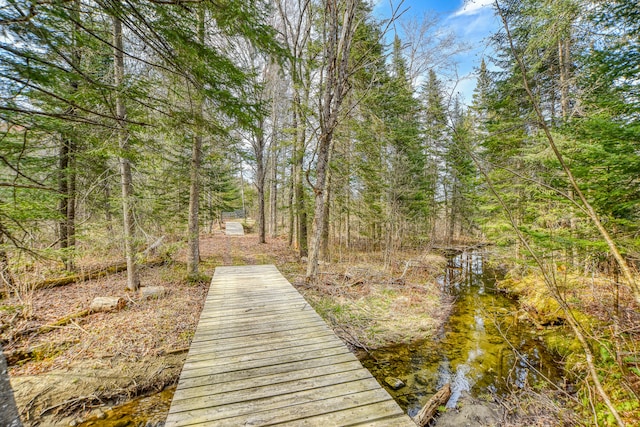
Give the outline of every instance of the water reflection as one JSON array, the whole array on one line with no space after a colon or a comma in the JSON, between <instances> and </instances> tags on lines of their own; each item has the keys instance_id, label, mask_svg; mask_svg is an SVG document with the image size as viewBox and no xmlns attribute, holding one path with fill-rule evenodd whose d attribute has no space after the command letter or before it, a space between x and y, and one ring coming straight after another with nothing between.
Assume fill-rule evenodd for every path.
<instances>
[{"instance_id":1,"label":"water reflection","mask_svg":"<svg viewBox=\"0 0 640 427\"><path fill-rule=\"evenodd\" d=\"M527 383L539 381L538 374L529 367L533 366L552 379L558 377L552 360L533 331L517 322L516 303L495 290L496 273L486 266L483 254L478 252L460 254L451 258L445 274L439 280L440 285L456 299L454 309L439 338L409 345L403 345L374 352L362 362L380 381L389 375L404 380L406 386L397 391L387 390L410 415L415 415L428 398L447 382L452 385L452 396L447 406L453 407L464 391L476 396L484 393L505 391L507 386L523 387ZM516 358L505 336L522 357Z\"/></svg>"},{"instance_id":2,"label":"water reflection","mask_svg":"<svg viewBox=\"0 0 640 427\"><path fill-rule=\"evenodd\" d=\"M176 386L172 386L166 388L160 392L147 397L142 397L129 402L114 409L105 412L103 417L92 419L78 425L78 427L163 427Z\"/></svg>"}]
</instances>

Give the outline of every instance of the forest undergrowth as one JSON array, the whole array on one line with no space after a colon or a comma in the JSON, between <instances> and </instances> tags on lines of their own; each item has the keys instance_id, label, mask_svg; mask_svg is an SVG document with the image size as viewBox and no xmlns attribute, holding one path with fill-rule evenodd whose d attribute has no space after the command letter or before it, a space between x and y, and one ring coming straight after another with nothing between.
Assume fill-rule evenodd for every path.
<instances>
[{"instance_id":1,"label":"forest undergrowth","mask_svg":"<svg viewBox=\"0 0 640 427\"><path fill-rule=\"evenodd\" d=\"M385 262L383 254L356 251L338 252L332 261L321 263L318 279L310 283L304 279L305 264L284 239L272 239L266 244L259 244L256 236L232 237L216 234L201 237L202 273L198 280L187 280L183 242L167 240L158 252L167 262L142 269L143 286L164 286L169 292L160 299L143 299L137 294L125 291L125 272L48 289L23 289L0 301L0 336L10 367L10 377L25 425L67 424L95 416L136 396L154 393L177 381L205 299L210 278L217 265L275 264L333 328L340 337L354 349L366 350L436 337L454 302L441 288L437 280L447 265L444 257L422 251L397 251L390 262ZM569 425L610 423L606 412L592 395L584 373L584 354L566 328L563 316L534 270L513 270L499 286L519 298L520 321L529 322L549 349L556 353L569 381L557 390L558 384L547 386L536 384L495 400L505 409L505 425ZM558 270L560 294L571 304L573 316L579 320L592 343L602 381L628 425L638 425L638 419L640 316L630 293L603 274L585 275ZM119 311L72 316L85 310L95 296L121 296L127 305ZM117 260L109 248L78 261L79 268L90 270ZM52 274L53 265L44 264L26 267L20 280L33 282ZM60 320L71 316L70 320L55 326Z\"/></svg>"},{"instance_id":2,"label":"forest undergrowth","mask_svg":"<svg viewBox=\"0 0 640 427\"><path fill-rule=\"evenodd\" d=\"M550 288L545 282L537 268L515 267L498 286L518 299L520 308L520 320L528 322L537 329L540 339L545 342L547 348L555 353L564 373L565 384L553 384L546 386L548 393L559 395L555 402L562 401L576 411L579 420L565 420L568 425L616 425L616 421L599 398L595 395L592 382L587 374L587 357L576 335L569 328L567 314L571 315L588 341L600 382L626 425L640 425L640 311L629 288L621 284L614 274L610 274L602 269L592 269L587 272L568 269L562 265L553 265L554 286ZM568 390L563 397L557 393L558 389ZM511 406L522 406L513 404L524 399L511 399ZM559 301L569 308L567 313L560 307ZM528 408L540 407L539 402ZM540 390L531 390L536 394ZM559 417L556 422L563 421Z\"/></svg>"},{"instance_id":3,"label":"forest undergrowth","mask_svg":"<svg viewBox=\"0 0 640 427\"><path fill-rule=\"evenodd\" d=\"M205 299L211 274L217 265L274 264L302 293L343 339L354 347L369 348L424 338L432 335L446 318L450 303L435 284L434 279L444 267L444 258L416 253L398 253L392 266L385 270L376 255L354 253L340 262L322 264L320 280L310 285L304 282L304 264L283 239L273 239L266 245L258 244L257 236L231 237L218 234L201 238L201 280L186 280L185 254L181 242L167 241L160 251L167 262L141 270L142 286L164 286L169 292L160 299L147 299L125 290L126 273L122 272L90 280L47 289L23 289L0 301L1 340L10 366L10 377L24 425L69 425L97 415L136 396L156 392L177 381ZM122 310L73 316L86 311L93 298L99 296L121 297L127 302ZM88 270L117 260L104 250L78 261L78 266ZM31 264L17 280L33 281L51 275L54 266Z\"/></svg>"}]
</instances>

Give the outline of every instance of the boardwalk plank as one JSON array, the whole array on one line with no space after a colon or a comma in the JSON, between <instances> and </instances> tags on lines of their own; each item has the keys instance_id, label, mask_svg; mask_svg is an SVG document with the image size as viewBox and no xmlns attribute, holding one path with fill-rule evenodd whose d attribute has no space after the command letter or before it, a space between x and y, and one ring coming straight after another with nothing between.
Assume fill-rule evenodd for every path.
<instances>
[{"instance_id":1,"label":"boardwalk plank","mask_svg":"<svg viewBox=\"0 0 640 427\"><path fill-rule=\"evenodd\" d=\"M236 355L231 355L224 357L220 357L217 355L211 355L208 357L201 357L197 359L189 358L189 369L201 367L212 367L227 364L236 364L255 361L261 361L268 359L280 358L284 352L291 355L308 354L313 354L321 350L337 348L344 348L342 343L333 341L331 342L323 342L302 346L291 347L247 353Z\"/></svg>"},{"instance_id":2,"label":"boardwalk plank","mask_svg":"<svg viewBox=\"0 0 640 427\"><path fill-rule=\"evenodd\" d=\"M394 416L397 424L385 424L394 427L406 426L415 427L414 423L410 421L394 401L389 400L376 389L376 394L366 399L358 395L348 396L339 402L331 402L329 410L344 408L336 411L326 411L326 406L316 409L315 405L306 405L288 416L280 416L269 421L270 425L291 426L343 426L351 424L366 423L381 419L387 419ZM406 422L396 419L403 414Z\"/></svg>"},{"instance_id":3,"label":"boardwalk plank","mask_svg":"<svg viewBox=\"0 0 640 427\"><path fill-rule=\"evenodd\" d=\"M232 337L222 338L214 340L207 337L202 337L199 341L192 345L192 347L201 348L208 346L211 349L219 348L221 349L228 345L233 345L240 342L244 343L259 342L266 342L267 340L286 339L294 337L298 337L302 338L316 336L324 333L328 330L324 325L313 325L311 326L306 326L302 328L283 331L267 332L262 334L256 339L249 340L245 337Z\"/></svg>"},{"instance_id":4,"label":"boardwalk plank","mask_svg":"<svg viewBox=\"0 0 640 427\"><path fill-rule=\"evenodd\" d=\"M293 371L284 372L252 378L250 383L244 379L236 380L228 380L224 382L212 384L208 383L193 387L187 388L181 388L174 398L176 402L180 400L189 399L193 399L197 397L207 396L255 387L267 386L321 377L331 374L338 374L347 373L353 371L361 370L361 365L356 361L349 361L340 363Z\"/></svg>"},{"instance_id":5,"label":"boardwalk plank","mask_svg":"<svg viewBox=\"0 0 640 427\"><path fill-rule=\"evenodd\" d=\"M412 422L315 312L274 266L240 266L217 268L177 387L166 423L167 427L188 426L290 425L311 426L372 425L379 426L415 426Z\"/></svg>"},{"instance_id":6,"label":"boardwalk plank","mask_svg":"<svg viewBox=\"0 0 640 427\"><path fill-rule=\"evenodd\" d=\"M324 407L326 411L330 411L332 406L336 403L341 408L346 404L350 404L354 398L365 399L369 401L379 395L381 388L375 386L366 381L355 382L350 384L350 389L345 391L344 385L340 384L289 394L276 395L267 398L230 404L189 410L182 413L186 422L178 425L188 425L206 423L211 426L269 425L268 421L259 422L263 413L271 411L276 413L281 412L286 414L299 410L301 406L310 404L316 407ZM164 427L171 427L170 418ZM351 398L351 402L347 402L347 398Z\"/></svg>"},{"instance_id":7,"label":"boardwalk plank","mask_svg":"<svg viewBox=\"0 0 640 427\"><path fill-rule=\"evenodd\" d=\"M318 351L313 354L301 353L287 354L277 357L273 357L260 360L251 360L240 363L227 363L222 359L221 364L214 366L195 367L191 368L187 359L182 371L184 375L181 374L181 379L186 380L191 377L243 370L263 366L273 366L306 360L310 360L328 356L332 356L344 354L353 356L345 346L340 347L334 347Z\"/></svg>"},{"instance_id":8,"label":"boardwalk plank","mask_svg":"<svg viewBox=\"0 0 640 427\"><path fill-rule=\"evenodd\" d=\"M325 332L323 334L310 336L305 338L291 337L265 342L260 341L254 342L241 341L234 345L227 346L222 348L216 346L215 350L211 350L208 346L196 348L192 348L189 354L189 360L194 361L205 359L212 357L227 357L275 350L280 351L285 351L290 348L300 347L323 343L331 343L335 341L335 337Z\"/></svg>"},{"instance_id":9,"label":"boardwalk plank","mask_svg":"<svg viewBox=\"0 0 640 427\"><path fill-rule=\"evenodd\" d=\"M329 357L321 357L314 359L304 360L276 365L262 366L256 368L212 374L204 373L198 376L190 378L189 381L179 381L177 389L195 387L208 384L217 384L241 379L250 382L257 378L264 376L315 368L322 366L338 365L338 364L355 361L352 354L340 354Z\"/></svg>"},{"instance_id":10,"label":"boardwalk plank","mask_svg":"<svg viewBox=\"0 0 640 427\"><path fill-rule=\"evenodd\" d=\"M229 391L225 393L201 394L201 389L184 389L176 392L172 406L175 410L182 411L200 408L209 408L217 406L224 406L240 402L244 402L284 395L293 395L302 391L315 390L328 387L335 387L339 386L346 391L350 391L361 383L363 387L375 387L371 382L368 374L362 370L350 370L352 371L332 373L316 377L299 379L286 382L246 388L235 391Z\"/></svg>"},{"instance_id":11,"label":"boardwalk plank","mask_svg":"<svg viewBox=\"0 0 640 427\"><path fill-rule=\"evenodd\" d=\"M321 426L342 426L350 422L383 417L391 415L393 411L397 414L402 412L395 402L389 400L382 394L380 389L343 396L322 401L316 401L281 409L256 413L245 417L241 417L224 421L234 421L238 425L256 425ZM336 409L343 409L335 412L329 412Z\"/></svg>"}]
</instances>

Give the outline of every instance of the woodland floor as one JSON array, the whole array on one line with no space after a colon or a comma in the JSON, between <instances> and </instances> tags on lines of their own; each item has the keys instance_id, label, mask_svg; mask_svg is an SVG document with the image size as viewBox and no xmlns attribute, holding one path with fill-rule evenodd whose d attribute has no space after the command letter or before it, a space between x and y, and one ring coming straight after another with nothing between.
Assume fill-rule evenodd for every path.
<instances>
[{"instance_id":1,"label":"woodland floor","mask_svg":"<svg viewBox=\"0 0 640 427\"><path fill-rule=\"evenodd\" d=\"M74 424L133 397L158 391L177 381L207 293L208 279L193 284L185 281L184 253L178 252L164 265L143 269L141 278L142 286L165 286L170 292L161 299L142 300L140 296L125 291L125 272L93 280L24 293L20 299L14 296L0 301L0 336L9 362L11 382L25 426ZM444 266L444 258L422 253L402 253L384 269L381 257L352 251L347 254L334 254L332 263L321 265L321 275L317 283L307 284L303 281L304 265L284 240L275 239L264 245L257 244L257 236L232 237L214 235L201 238L202 272L210 276L217 265L275 264L348 344L366 349L433 336L448 314L450 303L435 283ZM128 302L125 308L116 312L90 314L45 332L28 332L53 323L66 316L87 309L95 296L121 296Z\"/></svg>"}]
</instances>

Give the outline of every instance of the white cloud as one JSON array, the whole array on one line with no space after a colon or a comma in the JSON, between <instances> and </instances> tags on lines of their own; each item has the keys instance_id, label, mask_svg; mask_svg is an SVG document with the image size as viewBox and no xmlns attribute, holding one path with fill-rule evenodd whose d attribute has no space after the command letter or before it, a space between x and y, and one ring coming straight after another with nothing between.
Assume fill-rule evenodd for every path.
<instances>
[{"instance_id":1,"label":"white cloud","mask_svg":"<svg viewBox=\"0 0 640 427\"><path fill-rule=\"evenodd\" d=\"M481 11L493 5L494 0L468 0L470 1L465 1L464 5L452 15L454 17L468 15L475 15L481 13Z\"/></svg>"}]
</instances>

